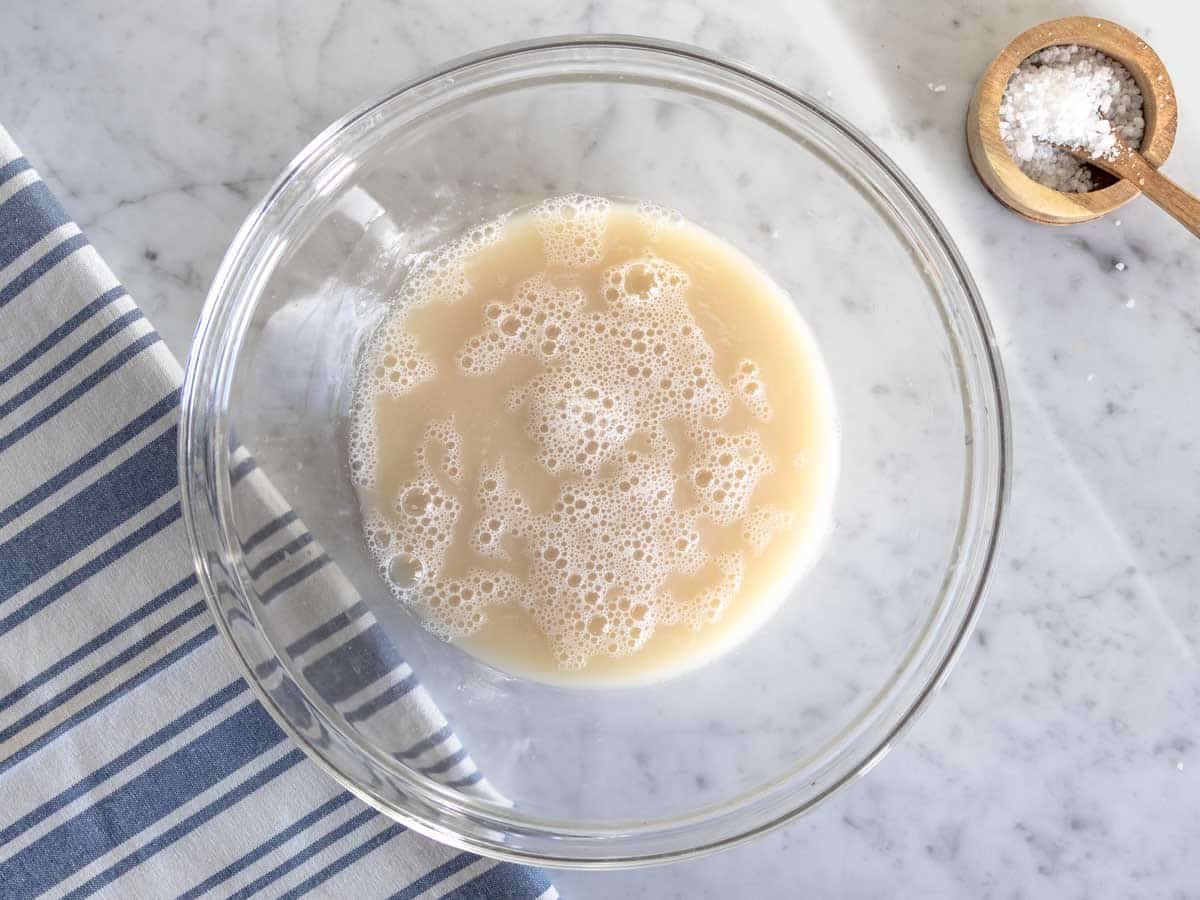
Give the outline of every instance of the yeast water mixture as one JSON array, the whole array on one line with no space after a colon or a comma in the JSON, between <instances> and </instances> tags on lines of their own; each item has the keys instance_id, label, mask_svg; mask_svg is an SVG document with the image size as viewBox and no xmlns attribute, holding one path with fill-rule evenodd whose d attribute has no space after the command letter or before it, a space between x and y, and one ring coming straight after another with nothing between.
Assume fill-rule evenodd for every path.
<instances>
[{"instance_id":1,"label":"yeast water mixture","mask_svg":"<svg viewBox=\"0 0 1200 900\"><path fill-rule=\"evenodd\" d=\"M710 233L660 208L571 194L477 227L462 238L412 261L408 277L365 351L357 376L350 423L350 465L362 507L367 544L395 596L414 610L428 629L501 669L542 680L599 685L653 681L710 660L762 624L812 561L827 526L837 468L837 427L829 380L813 338L786 295L742 254Z\"/></svg>"}]
</instances>

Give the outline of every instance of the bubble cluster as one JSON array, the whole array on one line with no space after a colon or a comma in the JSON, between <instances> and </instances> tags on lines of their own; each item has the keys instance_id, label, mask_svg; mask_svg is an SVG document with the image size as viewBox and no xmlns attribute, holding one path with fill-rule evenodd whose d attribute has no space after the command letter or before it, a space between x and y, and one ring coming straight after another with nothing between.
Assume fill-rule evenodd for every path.
<instances>
[{"instance_id":1,"label":"bubble cluster","mask_svg":"<svg viewBox=\"0 0 1200 900\"><path fill-rule=\"evenodd\" d=\"M360 379L350 405L348 436L348 453L351 481L357 488L369 488L375 486L378 451L375 397Z\"/></svg>"},{"instance_id":2,"label":"bubble cluster","mask_svg":"<svg viewBox=\"0 0 1200 900\"><path fill-rule=\"evenodd\" d=\"M718 621L733 598L740 590L745 571L745 560L743 554L735 552L720 555L714 560L714 564L719 573L719 578L715 583L703 590L695 600L693 616L699 620L697 626Z\"/></svg>"},{"instance_id":3,"label":"bubble cluster","mask_svg":"<svg viewBox=\"0 0 1200 900\"><path fill-rule=\"evenodd\" d=\"M580 268L597 264L602 256L604 235L611 204L607 199L576 193L548 199L534 208L531 212L538 232L542 239L545 260L549 266L560 266L568 268Z\"/></svg>"},{"instance_id":4,"label":"bubble cluster","mask_svg":"<svg viewBox=\"0 0 1200 900\"><path fill-rule=\"evenodd\" d=\"M777 533L794 527L794 517L791 513L770 505L763 505L752 510L742 519L742 539L749 545L756 556L761 555Z\"/></svg>"},{"instance_id":5,"label":"bubble cluster","mask_svg":"<svg viewBox=\"0 0 1200 900\"><path fill-rule=\"evenodd\" d=\"M726 415L730 398L713 366L714 354L686 304L687 275L682 269L662 259L646 255L604 271L601 310L589 309L577 289L556 289L543 274L520 284L511 303L491 303L484 309L485 331L469 340L459 355L460 362L494 368L507 353L540 354L543 370L509 396L510 410L526 409L526 431L538 447L538 461L552 473L592 474L615 458L634 433L649 434L671 419L693 426Z\"/></svg>"},{"instance_id":6,"label":"bubble cluster","mask_svg":"<svg viewBox=\"0 0 1200 900\"><path fill-rule=\"evenodd\" d=\"M406 328L406 316L414 309L436 302L456 302L471 290L465 269L471 257L499 240L508 216L502 216L470 230L460 237L432 251L413 255L407 260L408 271L396 295L388 300L385 318L368 341L358 368L350 410L349 461L353 483L361 488L374 486L378 464L375 401L378 395L402 397L419 385L437 378L438 370L432 357L421 350L416 339Z\"/></svg>"},{"instance_id":7,"label":"bubble cluster","mask_svg":"<svg viewBox=\"0 0 1200 900\"><path fill-rule=\"evenodd\" d=\"M412 454L419 475L398 487L389 517L373 515L365 525L368 548L395 596L417 609L428 628L442 638L453 639L473 633L486 622L484 608L519 601L524 583L511 573L476 568L460 579L443 574L447 553L462 512L462 502L442 488L432 471L428 446L435 441L444 447L443 467L450 479L461 479L460 439L449 419L430 424L425 433L425 440Z\"/></svg>"},{"instance_id":8,"label":"bubble cluster","mask_svg":"<svg viewBox=\"0 0 1200 900\"><path fill-rule=\"evenodd\" d=\"M558 664L565 668L582 668L593 655L627 656L641 647L657 625L678 622L680 609L662 590L664 579L673 572L695 572L705 560L692 514L674 508L674 473L667 456L627 452L607 477L593 475L565 481L550 512L529 518L521 527L531 558L526 602L538 628L550 638Z\"/></svg>"},{"instance_id":9,"label":"bubble cluster","mask_svg":"<svg viewBox=\"0 0 1200 900\"><path fill-rule=\"evenodd\" d=\"M537 361L536 371L507 392L505 414L519 416L545 476L553 477L550 505L534 507L513 483L502 459L490 458L483 442L466 447L453 415L427 423L398 490L365 524L368 548L395 595L416 609L433 632L447 639L465 636L484 626L489 605L516 604L527 611L563 669L582 669L592 657L633 655L661 626L701 627L718 619L743 587L746 551L759 555L792 518L774 506L749 507L759 482L775 469L757 430L730 431L720 427L735 397L762 423L772 418L764 381L756 363L743 359L732 374L717 372L714 350L688 306L689 273L647 250L601 270L610 204L604 199L573 195L541 203L527 219L542 237L545 268L493 299L479 294L481 328L457 347L452 364L469 379L496 377L505 360L517 356ZM369 347L352 408L351 453L356 485L375 485L375 396L400 396L438 375L438 368L405 330L405 309L467 296L470 253L503 239L506 225L494 222L414 262L396 313L380 328ZM635 212L647 236L679 223L678 214L644 203ZM740 550L720 553L705 546L706 532L729 527Z\"/></svg>"},{"instance_id":10,"label":"bubble cluster","mask_svg":"<svg viewBox=\"0 0 1200 900\"><path fill-rule=\"evenodd\" d=\"M422 583L416 593L414 604L418 607L427 626L434 634L447 640L467 636L480 628L486 620L484 609L488 606L514 603L521 597L522 582L510 573L479 570L473 570L466 577L435 580Z\"/></svg>"},{"instance_id":11,"label":"bubble cluster","mask_svg":"<svg viewBox=\"0 0 1200 900\"><path fill-rule=\"evenodd\" d=\"M530 509L519 491L509 487L506 470L500 461L481 466L476 495L476 504L480 513L478 521L472 530L469 541L473 550L485 557L500 560L508 560L510 556L503 546L504 537L514 528L526 522L530 514Z\"/></svg>"},{"instance_id":12,"label":"bubble cluster","mask_svg":"<svg viewBox=\"0 0 1200 900\"><path fill-rule=\"evenodd\" d=\"M419 465L431 463L430 454L430 446L434 444L440 445L442 449L441 470L452 482L460 482L463 475L462 438L455 429L453 416L446 419L435 421L429 424L424 432L422 442L416 452L416 460Z\"/></svg>"},{"instance_id":13,"label":"bubble cluster","mask_svg":"<svg viewBox=\"0 0 1200 900\"><path fill-rule=\"evenodd\" d=\"M518 493L510 487L502 464L482 468L477 499L482 515L471 541L476 550L488 556L506 533L519 538L528 555L528 571L518 600L550 642L559 666L580 669L594 655L626 656L641 648L659 624L702 625L696 604L678 602L662 589L670 574L697 574L708 560L693 511L677 508L675 501L676 480L670 447L661 444L646 452L626 451L606 475L590 475L563 481L552 507L541 513L532 512Z\"/></svg>"},{"instance_id":14,"label":"bubble cluster","mask_svg":"<svg viewBox=\"0 0 1200 900\"><path fill-rule=\"evenodd\" d=\"M375 422L375 398L380 395L399 397L406 394L418 385L436 378L437 368L431 357L420 351L415 338L404 330L401 322L393 318L385 321L374 334L365 353L364 363L360 368L351 405L349 451L352 479L358 486L369 486L374 483L376 464L377 444Z\"/></svg>"},{"instance_id":15,"label":"bubble cluster","mask_svg":"<svg viewBox=\"0 0 1200 900\"><path fill-rule=\"evenodd\" d=\"M730 379L730 390L760 422L769 422L772 417L773 411L766 394L766 389L757 364L748 359L742 359Z\"/></svg>"},{"instance_id":16,"label":"bubble cluster","mask_svg":"<svg viewBox=\"0 0 1200 900\"><path fill-rule=\"evenodd\" d=\"M540 273L518 284L510 303L493 302L484 307L484 331L468 339L455 356L456 363L466 375L483 375L495 370L510 354L533 356L546 365L570 356L579 335L578 322L587 299L579 288L556 288L544 273Z\"/></svg>"},{"instance_id":17,"label":"bubble cluster","mask_svg":"<svg viewBox=\"0 0 1200 900\"><path fill-rule=\"evenodd\" d=\"M393 534L394 549L415 559L420 565L421 578L434 578L439 574L462 508L461 501L445 490L425 465L417 477L402 484L397 491L392 511L396 525Z\"/></svg>"},{"instance_id":18,"label":"bubble cluster","mask_svg":"<svg viewBox=\"0 0 1200 900\"><path fill-rule=\"evenodd\" d=\"M470 258L482 250L496 243L501 235L508 216L502 216L471 229L461 236L433 250L411 255L407 260L408 270L393 305L406 310L436 302L453 303L468 295L470 285L466 270Z\"/></svg>"},{"instance_id":19,"label":"bubble cluster","mask_svg":"<svg viewBox=\"0 0 1200 900\"><path fill-rule=\"evenodd\" d=\"M643 201L637 205L636 212L638 219L646 230L648 238L653 241L666 229L680 225L683 220L681 215L676 211L654 203Z\"/></svg>"},{"instance_id":20,"label":"bubble cluster","mask_svg":"<svg viewBox=\"0 0 1200 900\"><path fill-rule=\"evenodd\" d=\"M442 485L435 471L431 446L441 445L440 471L452 482L462 481L462 437L455 431L453 417L432 422L423 431L422 439L413 452L415 476L400 485L393 498L389 517L374 515L367 525L368 547L380 566L394 593L400 596L417 585L437 578L443 567L447 550L453 541L455 529L462 510L462 502ZM403 564L403 578L395 569L398 563Z\"/></svg>"},{"instance_id":21,"label":"bubble cluster","mask_svg":"<svg viewBox=\"0 0 1200 900\"><path fill-rule=\"evenodd\" d=\"M712 561L702 545L696 510L676 507L676 479L669 444L658 444L646 452L626 451L608 474L565 479L550 510L536 514L510 485L502 463L481 466L475 498L480 514L470 538L471 547L484 558L509 559L500 542L508 533L522 540L529 562L524 579L502 570L473 569L466 578L446 578L442 573L448 544L463 505L440 488L419 448L414 454L420 473L398 489L390 517L375 516L366 526L368 545L396 596L417 608L435 633L450 639L472 633L486 621L486 606L514 602L526 609L552 646L556 661L565 669L582 668L593 655L630 655L644 645L657 626L681 624L696 628L716 618L740 588L741 570L725 554ZM695 598L682 602L662 588L670 575L696 575L707 565L715 565L720 577Z\"/></svg>"},{"instance_id":22,"label":"bubble cluster","mask_svg":"<svg viewBox=\"0 0 1200 900\"><path fill-rule=\"evenodd\" d=\"M731 435L714 427L694 430L690 435L695 446L688 460L688 478L700 501L699 506L702 514L719 525L728 525L745 515L750 498L760 479L774 469L763 448L759 434L753 430Z\"/></svg>"},{"instance_id":23,"label":"bubble cluster","mask_svg":"<svg viewBox=\"0 0 1200 900\"><path fill-rule=\"evenodd\" d=\"M420 351L415 337L404 331L397 321L389 321L379 330L376 344L372 349L373 365L369 367L368 377L377 391L395 396L402 396L421 383L432 380L437 374L436 365L430 356Z\"/></svg>"}]
</instances>

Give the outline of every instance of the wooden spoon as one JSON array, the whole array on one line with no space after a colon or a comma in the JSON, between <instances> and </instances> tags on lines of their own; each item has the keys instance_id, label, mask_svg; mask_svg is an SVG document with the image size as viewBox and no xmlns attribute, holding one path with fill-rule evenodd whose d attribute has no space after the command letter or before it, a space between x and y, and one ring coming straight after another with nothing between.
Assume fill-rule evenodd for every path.
<instances>
[{"instance_id":1,"label":"wooden spoon","mask_svg":"<svg viewBox=\"0 0 1200 900\"><path fill-rule=\"evenodd\" d=\"M1150 199L1187 228L1194 235L1200 238L1200 199L1186 191L1157 171L1143 155L1127 144L1118 136L1116 150L1111 157L1091 157L1081 148L1061 147L1079 160L1097 167L1133 185Z\"/></svg>"},{"instance_id":2,"label":"wooden spoon","mask_svg":"<svg viewBox=\"0 0 1200 900\"><path fill-rule=\"evenodd\" d=\"M1091 47L1124 64L1142 91L1145 128L1140 151L1150 172L1165 161L1172 148L1176 132L1177 116L1174 89L1160 57L1136 34L1109 20L1077 16L1050 21L1023 32L1002 50L979 81L968 110L966 128L969 154L978 175L998 200L1021 215L1040 223L1065 225L1086 221L1108 214L1138 195L1142 176L1149 187L1152 178L1140 174L1131 180L1122 176L1115 184L1086 193L1067 193L1054 190L1027 177L1012 159L1000 136L999 109L1008 83L1018 66L1033 53L1050 46L1074 44Z\"/></svg>"}]
</instances>

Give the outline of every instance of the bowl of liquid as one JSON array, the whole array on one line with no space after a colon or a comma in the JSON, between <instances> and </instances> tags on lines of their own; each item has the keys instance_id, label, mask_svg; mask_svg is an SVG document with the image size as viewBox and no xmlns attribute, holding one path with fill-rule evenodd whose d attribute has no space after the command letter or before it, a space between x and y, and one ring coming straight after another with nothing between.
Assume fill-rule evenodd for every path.
<instances>
[{"instance_id":1,"label":"bowl of liquid","mask_svg":"<svg viewBox=\"0 0 1200 900\"><path fill-rule=\"evenodd\" d=\"M446 842L495 857L563 866L627 865L678 858L728 846L802 814L870 768L929 700L961 648L979 610L1004 508L1010 447L1002 372L986 314L965 266L936 216L895 166L856 130L810 99L695 49L635 37L574 37L503 47L449 65L335 122L300 154L239 231L214 281L188 365L179 445L184 515L212 614L268 709L302 748L347 788L395 819ZM312 682L315 668L327 684L371 668L366 648L311 661L330 624L369 614L373 637L402 655L487 778L488 790L445 778L387 744L403 727L384 702L351 711ZM289 604L256 576L263 521L238 505L236 485L250 467L269 480L274 503L307 530L294 547L356 598L352 614L317 595ZM301 623L323 622L307 640L289 640Z\"/></svg>"}]
</instances>

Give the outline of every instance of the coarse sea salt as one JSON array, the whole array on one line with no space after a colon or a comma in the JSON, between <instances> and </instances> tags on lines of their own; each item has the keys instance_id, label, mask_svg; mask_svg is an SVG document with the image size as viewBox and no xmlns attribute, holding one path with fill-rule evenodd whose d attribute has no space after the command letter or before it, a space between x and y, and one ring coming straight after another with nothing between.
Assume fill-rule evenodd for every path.
<instances>
[{"instance_id":1,"label":"coarse sea salt","mask_svg":"<svg viewBox=\"0 0 1200 900\"><path fill-rule=\"evenodd\" d=\"M1118 149L1118 139L1139 148L1144 132L1143 95L1126 67L1095 49L1074 45L1047 47L1022 62L1008 83L1000 108L1000 133L1004 143L1023 173L1046 186L1065 192L1089 192L1096 187L1091 169L1054 145L1080 147L1094 158L1112 157Z\"/></svg>"}]
</instances>

